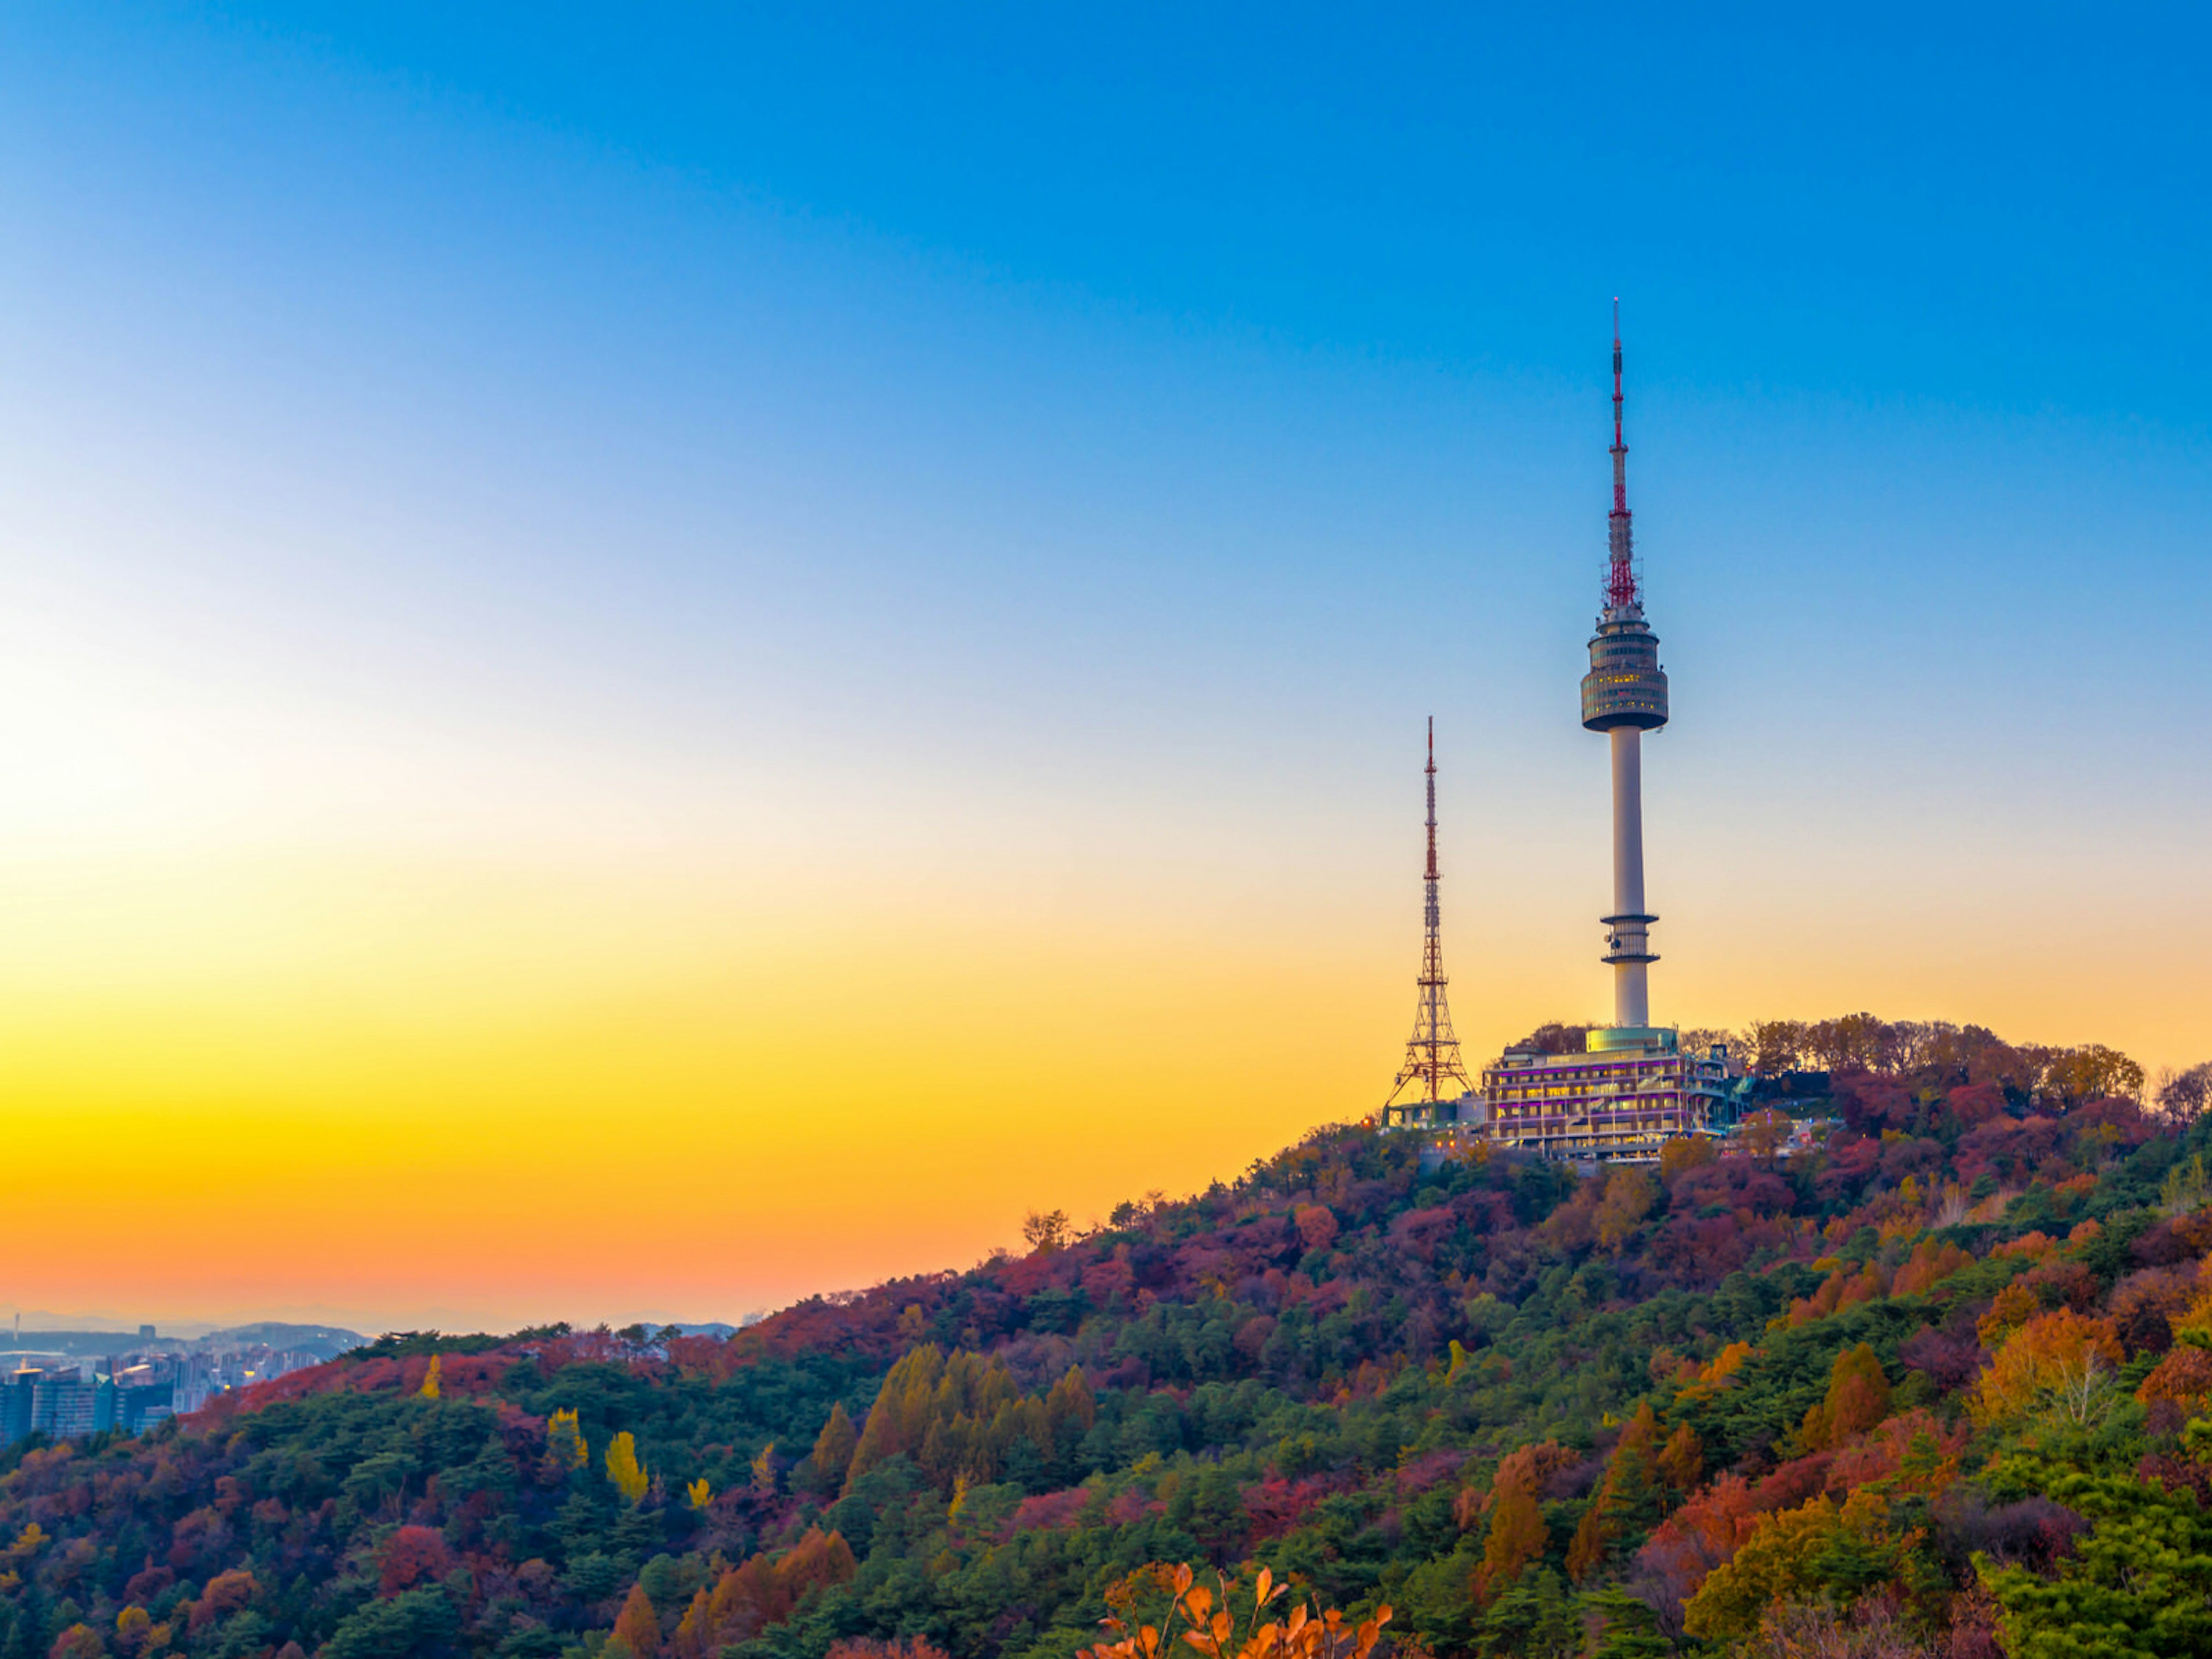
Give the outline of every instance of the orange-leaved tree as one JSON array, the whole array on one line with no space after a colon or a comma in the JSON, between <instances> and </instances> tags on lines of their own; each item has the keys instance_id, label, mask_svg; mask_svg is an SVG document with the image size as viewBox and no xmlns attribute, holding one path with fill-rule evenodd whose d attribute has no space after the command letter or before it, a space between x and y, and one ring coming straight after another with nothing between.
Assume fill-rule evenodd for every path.
<instances>
[{"instance_id":1,"label":"orange-leaved tree","mask_svg":"<svg viewBox=\"0 0 2212 1659\"><path fill-rule=\"evenodd\" d=\"M1675 1428L1656 1460L1662 1476L1680 1493L1686 1494L1697 1487L1704 1470L1704 1446L1698 1436L1686 1422Z\"/></svg>"},{"instance_id":2,"label":"orange-leaved tree","mask_svg":"<svg viewBox=\"0 0 2212 1659\"><path fill-rule=\"evenodd\" d=\"M2034 1314L2039 1305L2033 1290L2016 1280L2003 1285L1977 1323L1978 1334L1984 1346L1994 1349L2001 1347L2008 1335Z\"/></svg>"},{"instance_id":3,"label":"orange-leaved tree","mask_svg":"<svg viewBox=\"0 0 2212 1659\"><path fill-rule=\"evenodd\" d=\"M1579 1583L1601 1564L1623 1536L1646 1532L1661 1518L1666 1501L1662 1487L1672 1487L1678 1497L1693 1487L1702 1468L1702 1447L1686 1423L1663 1441L1656 1413L1648 1401L1640 1405L1624 1430L1608 1462L1605 1480L1583 1515L1570 1547L1566 1563L1571 1577Z\"/></svg>"},{"instance_id":4,"label":"orange-leaved tree","mask_svg":"<svg viewBox=\"0 0 2212 1659\"><path fill-rule=\"evenodd\" d=\"M1833 1364L1827 1393L1822 1402L1808 1409L1798 1430L1798 1440L1807 1450L1832 1449L1881 1422L1888 1412L1892 1391L1879 1359L1869 1344L1863 1342L1839 1353Z\"/></svg>"},{"instance_id":5,"label":"orange-leaved tree","mask_svg":"<svg viewBox=\"0 0 2212 1659\"><path fill-rule=\"evenodd\" d=\"M1738 1341L1726 1345L1711 1361L1698 1370L1695 1378L1677 1392L1677 1406L1698 1402L1735 1385L1737 1376L1755 1352L1748 1341Z\"/></svg>"},{"instance_id":6,"label":"orange-leaved tree","mask_svg":"<svg viewBox=\"0 0 2212 1659\"><path fill-rule=\"evenodd\" d=\"M1155 1565L1122 1580L1107 1597L1117 1613L1103 1622L1120 1638L1079 1650L1077 1659L1157 1659L1173 1648L1176 1621L1183 1644L1207 1659L1369 1659L1393 1610L1384 1603L1366 1620L1354 1621L1335 1609L1316 1613L1303 1601L1283 1608L1275 1606L1287 1590L1263 1567L1258 1575L1249 1613L1238 1618L1241 1584L1217 1574L1218 1592L1196 1583L1190 1566ZM1133 1630L1122 1613L1145 1584L1156 1585L1171 1595L1167 1615L1158 1624L1140 1623Z\"/></svg>"},{"instance_id":7,"label":"orange-leaved tree","mask_svg":"<svg viewBox=\"0 0 2212 1659\"><path fill-rule=\"evenodd\" d=\"M2049 1404L2077 1425L2089 1421L2101 1409L2124 1355L2112 1322L2063 1308L2028 1319L2005 1339L1990 1368L1980 1376L1973 1410L1985 1425L2018 1416L2039 1403Z\"/></svg>"},{"instance_id":8,"label":"orange-leaved tree","mask_svg":"<svg viewBox=\"0 0 2212 1659\"><path fill-rule=\"evenodd\" d=\"M2188 1415L2201 1414L2212 1401L2212 1352L2196 1346L2175 1346L2156 1364L2136 1390L2136 1399L2148 1405L2161 1400L2172 1401Z\"/></svg>"},{"instance_id":9,"label":"orange-leaved tree","mask_svg":"<svg viewBox=\"0 0 2212 1659\"><path fill-rule=\"evenodd\" d=\"M1687 1601L1715 1569L1729 1561L1750 1535L1759 1514L1750 1485L1741 1475L1723 1474L1711 1486L1697 1492L1659 1524L1637 1556L1638 1569L1677 1601Z\"/></svg>"},{"instance_id":10,"label":"orange-leaved tree","mask_svg":"<svg viewBox=\"0 0 2212 1659\"><path fill-rule=\"evenodd\" d=\"M1899 1267L1891 1287L1891 1295L1897 1297L1921 1294L1937 1283L1974 1262L1971 1254L1954 1244L1928 1238L1917 1244L1905 1263Z\"/></svg>"},{"instance_id":11,"label":"orange-leaved tree","mask_svg":"<svg viewBox=\"0 0 2212 1659\"><path fill-rule=\"evenodd\" d=\"M624 1644L634 1659L657 1659L661 1650L660 1629L658 1615L641 1583L633 1583L614 1626L610 1649L617 1642Z\"/></svg>"},{"instance_id":12,"label":"orange-leaved tree","mask_svg":"<svg viewBox=\"0 0 2212 1659\"><path fill-rule=\"evenodd\" d=\"M1469 1590L1477 1603L1485 1606L1512 1585L1529 1562L1543 1555L1549 1534L1538 1503L1538 1492L1542 1481L1565 1463L1572 1462L1572 1455L1553 1441L1516 1448L1501 1461L1488 1495L1477 1511L1486 1510L1492 1518L1482 1561L1473 1575Z\"/></svg>"},{"instance_id":13,"label":"orange-leaved tree","mask_svg":"<svg viewBox=\"0 0 2212 1659\"><path fill-rule=\"evenodd\" d=\"M679 1659L712 1659L724 1649L752 1640L764 1630L789 1618L810 1591L848 1583L859 1571L855 1556L840 1533L810 1528L797 1545L772 1559L765 1551L723 1572L712 1589L698 1589L676 1631L672 1651Z\"/></svg>"}]
</instances>

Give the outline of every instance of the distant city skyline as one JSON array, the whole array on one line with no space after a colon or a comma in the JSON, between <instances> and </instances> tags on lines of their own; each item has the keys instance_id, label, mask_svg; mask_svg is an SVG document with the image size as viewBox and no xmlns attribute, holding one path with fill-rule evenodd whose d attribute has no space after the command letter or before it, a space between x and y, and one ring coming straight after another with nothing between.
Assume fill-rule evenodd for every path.
<instances>
[{"instance_id":1,"label":"distant city skyline","mask_svg":"<svg viewBox=\"0 0 2212 1659\"><path fill-rule=\"evenodd\" d=\"M1422 723L1436 716L1443 962L1471 1066L1547 1020L1604 1018L1608 775L1575 701L1606 566L1612 298L1630 351L1636 527L1676 721L1648 745L1644 825L1664 943L1651 1017L1693 1027L1853 1012L1984 1024L2016 1041L2113 1043L2154 1070L2212 1059L2197 618L2212 599L2212 442L2194 356L2207 312L2205 17L1945 14L1124 12L1087 21L1016 9L581 14L398 6L21 12L0 27L0 1115L29 1251L0 1291L24 1307L140 1310L164 1322L300 1316L363 1328L720 1317L982 1257L1038 1208L1085 1219L1155 1187L1188 1191L1382 1097L1401 1061L1421 945Z\"/></svg>"}]
</instances>

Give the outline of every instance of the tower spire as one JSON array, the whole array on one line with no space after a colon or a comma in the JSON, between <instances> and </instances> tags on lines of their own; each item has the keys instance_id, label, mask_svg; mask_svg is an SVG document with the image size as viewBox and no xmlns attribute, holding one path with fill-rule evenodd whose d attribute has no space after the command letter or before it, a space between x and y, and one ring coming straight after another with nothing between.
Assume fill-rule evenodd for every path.
<instances>
[{"instance_id":1,"label":"tower spire","mask_svg":"<svg viewBox=\"0 0 2212 1659\"><path fill-rule=\"evenodd\" d=\"M1638 606L1638 598L1632 560L1632 515L1626 498L1622 378L1623 356L1620 331L1620 302L1617 295L1613 300L1613 397L1615 431L1611 452L1613 468L1613 505L1608 521L1610 557L1605 597L1607 610L1624 610Z\"/></svg>"},{"instance_id":2,"label":"tower spire","mask_svg":"<svg viewBox=\"0 0 2212 1659\"><path fill-rule=\"evenodd\" d=\"M1428 721L1427 760L1425 770L1426 800L1426 860L1425 870L1425 941L1415 1024L1405 1060L1385 1105L1385 1113L1426 1109L1431 1120L1443 1098L1443 1083L1455 1079L1462 1094L1474 1087L1464 1066L1448 1006L1441 956L1439 874L1437 848L1436 770L1432 715ZM1419 1085L1415 1099L1401 1107L1396 1104L1409 1085Z\"/></svg>"}]
</instances>

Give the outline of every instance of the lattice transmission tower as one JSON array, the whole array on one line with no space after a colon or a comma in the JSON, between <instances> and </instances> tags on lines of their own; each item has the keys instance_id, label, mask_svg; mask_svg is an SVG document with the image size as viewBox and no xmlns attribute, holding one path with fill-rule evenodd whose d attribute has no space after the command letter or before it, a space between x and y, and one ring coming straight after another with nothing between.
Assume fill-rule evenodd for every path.
<instances>
[{"instance_id":1,"label":"lattice transmission tower","mask_svg":"<svg viewBox=\"0 0 2212 1659\"><path fill-rule=\"evenodd\" d=\"M1441 954L1439 873L1437 848L1436 774L1432 716L1428 725L1428 753L1426 767L1426 861L1425 877L1425 940L1415 1022L1404 1063L1383 1109L1386 1120L1394 1113L1408 1114L1419 1108L1434 1109L1443 1101L1470 1092L1474 1085L1466 1072L1449 1013ZM1411 1085L1418 1087L1411 1100L1400 1102ZM1444 1085L1456 1082L1457 1090L1447 1096Z\"/></svg>"}]
</instances>

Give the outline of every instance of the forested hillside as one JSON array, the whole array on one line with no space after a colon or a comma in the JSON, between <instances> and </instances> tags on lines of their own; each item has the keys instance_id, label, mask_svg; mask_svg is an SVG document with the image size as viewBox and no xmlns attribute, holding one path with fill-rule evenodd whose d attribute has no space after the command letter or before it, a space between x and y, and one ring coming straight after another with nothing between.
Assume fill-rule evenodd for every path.
<instances>
[{"instance_id":1,"label":"forested hillside","mask_svg":"<svg viewBox=\"0 0 2212 1659\"><path fill-rule=\"evenodd\" d=\"M1722 1146L1680 1142L1656 1170L1600 1172L1478 1152L1424 1165L1415 1138L1333 1128L1192 1199L1126 1204L1093 1232L1036 1217L1025 1254L798 1306L729 1339L544 1329L504 1338L405 1335L242 1394L141 1440L14 1446L0 1455L0 1656L600 1655L617 1659L908 1655L1069 1659L1113 1610L1157 1617L1169 1563L1249 1581L1262 1565L1322 1607L1394 1611L1377 1651L1467 1655L2212 1653L2212 1187L2204 1172L2203 1068L2155 1088L2112 1051L2014 1048L1984 1033L1860 1020L1754 1033L1777 1111L1836 1121L1814 1154L1784 1158L1766 1125Z\"/></svg>"}]
</instances>

